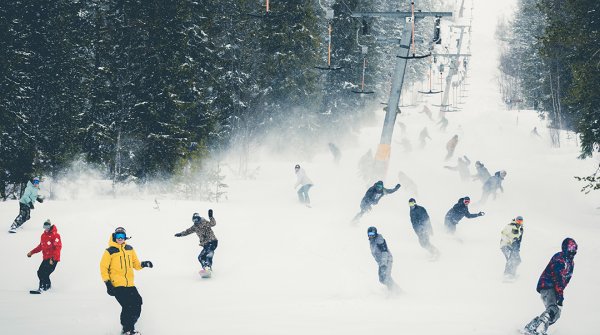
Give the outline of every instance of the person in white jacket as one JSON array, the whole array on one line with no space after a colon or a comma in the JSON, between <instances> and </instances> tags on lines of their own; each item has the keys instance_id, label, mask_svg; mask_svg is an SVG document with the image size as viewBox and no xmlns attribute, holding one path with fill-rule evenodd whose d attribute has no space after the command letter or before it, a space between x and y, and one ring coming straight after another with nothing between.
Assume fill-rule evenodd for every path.
<instances>
[{"instance_id":1,"label":"person in white jacket","mask_svg":"<svg viewBox=\"0 0 600 335\"><path fill-rule=\"evenodd\" d=\"M506 264L504 273L505 279L514 279L516 275L516 270L521 261L520 254L520 247L523 234L523 216L517 216L502 230L501 235L500 247L506 259Z\"/></svg>"},{"instance_id":2,"label":"person in white jacket","mask_svg":"<svg viewBox=\"0 0 600 335\"><path fill-rule=\"evenodd\" d=\"M307 177L305 170L301 168L299 164L295 164L295 172L297 177L297 181L294 188L301 186L297 192L299 201L307 206L310 206L310 199L308 193L309 189L313 186L313 182Z\"/></svg>"}]
</instances>

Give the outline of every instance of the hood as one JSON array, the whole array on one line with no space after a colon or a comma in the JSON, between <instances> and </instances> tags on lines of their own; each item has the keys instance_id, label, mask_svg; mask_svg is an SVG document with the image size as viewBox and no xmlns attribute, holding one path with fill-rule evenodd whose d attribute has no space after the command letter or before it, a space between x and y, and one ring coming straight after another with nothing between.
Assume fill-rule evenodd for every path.
<instances>
[{"instance_id":1,"label":"hood","mask_svg":"<svg viewBox=\"0 0 600 335\"><path fill-rule=\"evenodd\" d=\"M572 254L573 257L576 252L577 252L578 246L574 239L570 238L565 238L562 243L562 244L561 248L563 253L566 255Z\"/></svg>"}]
</instances>

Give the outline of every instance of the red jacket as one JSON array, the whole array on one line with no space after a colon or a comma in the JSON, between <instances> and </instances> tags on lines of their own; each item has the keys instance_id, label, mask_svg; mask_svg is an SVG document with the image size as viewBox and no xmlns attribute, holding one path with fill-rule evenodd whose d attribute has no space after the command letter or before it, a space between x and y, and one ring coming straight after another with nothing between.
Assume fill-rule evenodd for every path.
<instances>
[{"instance_id":1,"label":"red jacket","mask_svg":"<svg viewBox=\"0 0 600 335\"><path fill-rule=\"evenodd\" d=\"M56 262L60 261L60 254L62 246L61 238L57 231L56 225L52 225L48 232L44 231L41 236L40 244L31 251L31 255L42 251L43 259L46 260L51 258Z\"/></svg>"}]
</instances>

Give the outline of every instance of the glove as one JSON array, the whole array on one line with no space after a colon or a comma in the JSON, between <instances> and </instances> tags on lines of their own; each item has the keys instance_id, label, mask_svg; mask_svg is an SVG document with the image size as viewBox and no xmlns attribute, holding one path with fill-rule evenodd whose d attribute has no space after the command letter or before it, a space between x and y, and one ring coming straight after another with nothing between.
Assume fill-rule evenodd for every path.
<instances>
[{"instance_id":1,"label":"glove","mask_svg":"<svg viewBox=\"0 0 600 335\"><path fill-rule=\"evenodd\" d=\"M214 210L210 209L208 211L208 217L211 218L213 217L213 211Z\"/></svg>"},{"instance_id":2,"label":"glove","mask_svg":"<svg viewBox=\"0 0 600 335\"><path fill-rule=\"evenodd\" d=\"M110 281L105 281L105 283L107 290L107 294L110 296L115 296L114 287Z\"/></svg>"},{"instance_id":3,"label":"glove","mask_svg":"<svg viewBox=\"0 0 600 335\"><path fill-rule=\"evenodd\" d=\"M27 257L31 257L32 255L31 251L30 253L29 251L27 254Z\"/></svg>"},{"instance_id":4,"label":"glove","mask_svg":"<svg viewBox=\"0 0 600 335\"><path fill-rule=\"evenodd\" d=\"M480 211L478 214L478 216L484 216L485 214L485 212Z\"/></svg>"},{"instance_id":5,"label":"glove","mask_svg":"<svg viewBox=\"0 0 600 335\"><path fill-rule=\"evenodd\" d=\"M183 235L181 233L177 233L173 236L177 237L181 237Z\"/></svg>"},{"instance_id":6,"label":"glove","mask_svg":"<svg viewBox=\"0 0 600 335\"><path fill-rule=\"evenodd\" d=\"M145 267L152 268L153 268L153 265L151 261L142 261L141 264L142 268L147 268Z\"/></svg>"},{"instance_id":7,"label":"glove","mask_svg":"<svg viewBox=\"0 0 600 335\"><path fill-rule=\"evenodd\" d=\"M559 300L558 298L557 305L561 307L563 306L563 300L565 299L561 298Z\"/></svg>"},{"instance_id":8,"label":"glove","mask_svg":"<svg viewBox=\"0 0 600 335\"><path fill-rule=\"evenodd\" d=\"M400 183L396 184L395 188L396 190L400 188L402 186L399 184Z\"/></svg>"},{"instance_id":9,"label":"glove","mask_svg":"<svg viewBox=\"0 0 600 335\"><path fill-rule=\"evenodd\" d=\"M52 259L53 258L49 259L49 264L52 265L54 264L54 260Z\"/></svg>"},{"instance_id":10,"label":"glove","mask_svg":"<svg viewBox=\"0 0 600 335\"><path fill-rule=\"evenodd\" d=\"M31 208L33 211L34 207L34 204L33 203L29 203L30 210Z\"/></svg>"},{"instance_id":11,"label":"glove","mask_svg":"<svg viewBox=\"0 0 600 335\"><path fill-rule=\"evenodd\" d=\"M40 203L43 203L44 199L44 198L43 196L39 196L35 199Z\"/></svg>"}]
</instances>

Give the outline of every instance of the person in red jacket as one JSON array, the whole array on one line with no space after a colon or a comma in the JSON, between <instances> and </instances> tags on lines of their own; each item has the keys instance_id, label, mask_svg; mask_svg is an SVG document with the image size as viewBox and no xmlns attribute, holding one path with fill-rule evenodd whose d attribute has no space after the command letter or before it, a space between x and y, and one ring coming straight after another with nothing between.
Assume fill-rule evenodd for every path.
<instances>
[{"instance_id":1,"label":"person in red jacket","mask_svg":"<svg viewBox=\"0 0 600 335\"><path fill-rule=\"evenodd\" d=\"M37 272L39 280L39 292L45 291L51 288L50 274L55 270L57 264L60 260L60 256L62 245L62 241L60 235L58 234L56 226L51 224L51 222L48 218L43 224L44 232L42 233L39 245L29 252L27 254L27 258L41 251L42 252L43 260Z\"/></svg>"}]
</instances>

